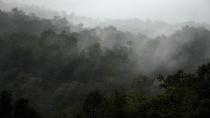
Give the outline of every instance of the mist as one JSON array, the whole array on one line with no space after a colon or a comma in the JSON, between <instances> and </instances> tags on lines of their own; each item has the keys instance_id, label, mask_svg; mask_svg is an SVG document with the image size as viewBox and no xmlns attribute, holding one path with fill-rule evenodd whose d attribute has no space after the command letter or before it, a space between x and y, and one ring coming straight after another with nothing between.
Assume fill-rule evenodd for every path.
<instances>
[{"instance_id":1,"label":"mist","mask_svg":"<svg viewBox=\"0 0 210 118\"><path fill-rule=\"evenodd\" d=\"M83 16L92 17L90 18L107 19L128 19L137 18L145 20L147 19L158 20L173 23L191 21L199 22L210 23L210 15L208 11L210 11L210 4L209 0L35 0L37 1L31 0L4 0L7 2L14 3L18 6L19 4L36 5L43 7L52 9L53 10L64 11L68 13L74 13Z\"/></svg>"},{"instance_id":2,"label":"mist","mask_svg":"<svg viewBox=\"0 0 210 118\"><path fill-rule=\"evenodd\" d=\"M205 118L210 116L210 45L210 5L209 0L116 0L25 0L0 0L0 118Z\"/></svg>"}]
</instances>

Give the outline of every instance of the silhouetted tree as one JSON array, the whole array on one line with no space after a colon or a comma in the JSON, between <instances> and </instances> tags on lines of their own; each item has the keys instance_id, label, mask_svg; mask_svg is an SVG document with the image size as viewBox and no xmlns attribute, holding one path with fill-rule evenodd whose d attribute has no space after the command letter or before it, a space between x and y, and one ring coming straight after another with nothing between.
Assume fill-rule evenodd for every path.
<instances>
[{"instance_id":1,"label":"silhouetted tree","mask_svg":"<svg viewBox=\"0 0 210 118\"><path fill-rule=\"evenodd\" d=\"M34 108L29 105L29 101L23 98L18 99L15 103L14 114L15 118L41 118L41 116L37 111L36 112Z\"/></svg>"},{"instance_id":2,"label":"silhouetted tree","mask_svg":"<svg viewBox=\"0 0 210 118\"><path fill-rule=\"evenodd\" d=\"M100 92L98 91L92 91L94 92L90 92L87 96L83 104L83 111L85 115L85 117L90 118L99 118L102 113L101 109L102 109L104 101L104 99Z\"/></svg>"},{"instance_id":3,"label":"silhouetted tree","mask_svg":"<svg viewBox=\"0 0 210 118\"><path fill-rule=\"evenodd\" d=\"M115 92L113 98L113 110L112 117L115 118L125 118L129 117L127 115L127 100L126 96L127 97L125 93L123 91L119 90L118 90L116 91Z\"/></svg>"},{"instance_id":4,"label":"silhouetted tree","mask_svg":"<svg viewBox=\"0 0 210 118\"><path fill-rule=\"evenodd\" d=\"M7 91L2 91L0 97L0 118L11 118L12 116L12 95Z\"/></svg>"}]
</instances>

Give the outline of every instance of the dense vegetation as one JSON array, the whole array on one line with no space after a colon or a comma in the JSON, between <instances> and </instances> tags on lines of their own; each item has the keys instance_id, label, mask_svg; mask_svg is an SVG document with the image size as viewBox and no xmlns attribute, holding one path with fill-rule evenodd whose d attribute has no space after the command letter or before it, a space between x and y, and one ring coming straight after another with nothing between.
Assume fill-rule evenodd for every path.
<instances>
[{"instance_id":1,"label":"dense vegetation","mask_svg":"<svg viewBox=\"0 0 210 118\"><path fill-rule=\"evenodd\" d=\"M170 36L160 36L152 39L142 34L135 35L129 32L120 31L112 26L102 28L84 29L79 26L71 26L66 19L57 16L52 19L42 19L34 15L26 15L15 7L11 12L0 11L0 91L2 91L0 97L0 118L69 118L155 118L207 118L210 112L210 64L208 64L210 56L210 31L201 26L199 28L186 26L176 32Z\"/></svg>"}]
</instances>

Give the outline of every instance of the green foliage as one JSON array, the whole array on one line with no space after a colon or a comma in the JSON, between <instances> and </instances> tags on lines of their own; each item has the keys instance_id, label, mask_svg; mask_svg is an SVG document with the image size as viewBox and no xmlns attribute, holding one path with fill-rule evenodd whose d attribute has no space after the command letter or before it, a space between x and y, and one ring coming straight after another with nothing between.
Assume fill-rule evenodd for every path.
<instances>
[{"instance_id":1,"label":"green foliage","mask_svg":"<svg viewBox=\"0 0 210 118\"><path fill-rule=\"evenodd\" d=\"M117 91L110 97L106 97L106 106L102 106L97 109L105 109L105 113L104 117L115 118L137 118L141 117L146 118L191 118L205 118L209 116L210 111L209 107L210 107L209 85L210 81L210 64L199 67L196 73L186 73L182 71L178 71L177 73L166 76L159 76L158 79L161 82L160 87L165 90L162 94L155 96L146 97L132 92L132 93L127 92Z\"/></svg>"}]
</instances>

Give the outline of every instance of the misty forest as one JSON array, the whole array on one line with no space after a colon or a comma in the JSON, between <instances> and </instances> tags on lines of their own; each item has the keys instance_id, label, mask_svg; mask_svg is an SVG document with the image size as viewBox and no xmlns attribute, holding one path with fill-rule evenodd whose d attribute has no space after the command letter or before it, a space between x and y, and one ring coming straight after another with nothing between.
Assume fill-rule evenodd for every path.
<instances>
[{"instance_id":1,"label":"misty forest","mask_svg":"<svg viewBox=\"0 0 210 118\"><path fill-rule=\"evenodd\" d=\"M171 24L163 21L132 19L109 19L101 21L93 18L52 10L34 5L21 4L17 7L12 3L0 1L0 108L0 118L209 118L210 114L210 26L208 23L196 22L191 21Z\"/></svg>"}]
</instances>

